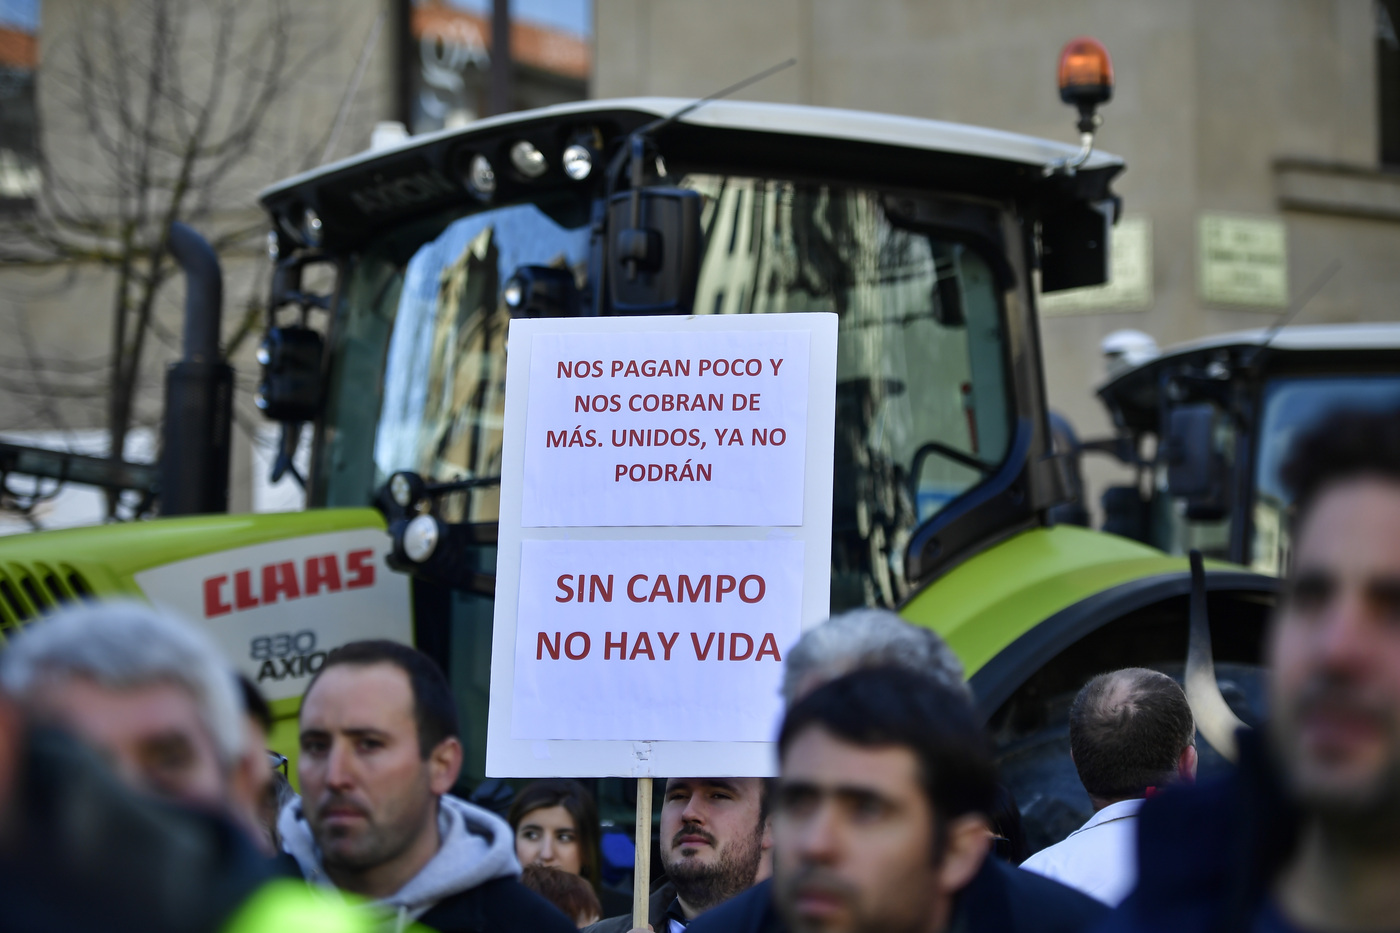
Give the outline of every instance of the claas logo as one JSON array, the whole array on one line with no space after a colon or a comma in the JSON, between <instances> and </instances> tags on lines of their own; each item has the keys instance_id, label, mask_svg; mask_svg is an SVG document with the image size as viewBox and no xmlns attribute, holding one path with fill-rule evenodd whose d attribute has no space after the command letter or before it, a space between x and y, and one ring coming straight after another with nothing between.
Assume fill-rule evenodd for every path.
<instances>
[{"instance_id":1,"label":"claas logo","mask_svg":"<svg viewBox=\"0 0 1400 933\"><path fill-rule=\"evenodd\" d=\"M283 561L208 577L203 582L205 618L210 618L316 595L370 587L375 583L374 550L362 549L349 552L343 556L332 554L308 557L303 561Z\"/></svg>"}]
</instances>

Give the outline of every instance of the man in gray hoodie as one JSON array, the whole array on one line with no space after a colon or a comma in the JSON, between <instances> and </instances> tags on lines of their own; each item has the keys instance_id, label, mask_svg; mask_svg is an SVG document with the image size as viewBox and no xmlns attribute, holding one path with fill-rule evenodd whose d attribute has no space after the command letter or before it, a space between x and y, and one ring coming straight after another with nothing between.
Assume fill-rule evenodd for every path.
<instances>
[{"instance_id":1,"label":"man in gray hoodie","mask_svg":"<svg viewBox=\"0 0 1400 933\"><path fill-rule=\"evenodd\" d=\"M283 809L278 824L284 847L309 881L355 893L392 918L392 929L402 930L414 923L442 933L489 933L519 930L572 933L575 925L542 897L520 884L512 830L499 816L448 794L460 770L463 751L457 732L455 705L446 679L433 660L407 646L387 641L353 642L331 652L307 688L300 714L300 756L297 769L303 796Z\"/></svg>"}]
</instances>

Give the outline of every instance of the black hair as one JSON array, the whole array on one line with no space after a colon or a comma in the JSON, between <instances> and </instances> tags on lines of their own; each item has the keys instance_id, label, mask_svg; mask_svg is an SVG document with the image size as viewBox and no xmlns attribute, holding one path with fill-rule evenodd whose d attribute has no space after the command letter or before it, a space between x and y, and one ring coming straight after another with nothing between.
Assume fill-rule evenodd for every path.
<instances>
[{"instance_id":1,"label":"black hair","mask_svg":"<svg viewBox=\"0 0 1400 933\"><path fill-rule=\"evenodd\" d=\"M1147 788L1164 785L1175 778L1180 754L1194 742L1194 720L1185 695L1178 683L1163 673L1143 668L1130 668L1094 676L1078 693L1070 708L1069 727L1071 750L1081 782L1090 795L1107 801L1143 797Z\"/></svg>"},{"instance_id":2,"label":"black hair","mask_svg":"<svg viewBox=\"0 0 1400 933\"><path fill-rule=\"evenodd\" d=\"M382 663L393 665L405 673L411 689L420 754L425 760L439 744L448 738L458 736L458 722L456 706L448 681L438 664L427 655L404 644L387 640L363 640L348 643L331 651L306 688L304 696L308 696L321 676L332 667L344 665L367 666Z\"/></svg>"},{"instance_id":3,"label":"black hair","mask_svg":"<svg viewBox=\"0 0 1400 933\"><path fill-rule=\"evenodd\" d=\"M265 734L271 731L273 719L270 707L258 688L246 675L239 673L237 677L243 702L245 713L260 725Z\"/></svg>"},{"instance_id":4,"label":"black hair","mask_svg":"<svg viewBox=\"0 0 1400 933\"><path fill-rule=\"evenodd\" d=\"M945 821L970 813L991 813L996 782L996 771L990 742L966 696L926 676L902 668L876 667L853 671L818 688L789 708L778 739L780 758L799 734L817 725L843 741L863 747L897 746L911 749L919 763L921 785L934 813L936 837L941 838Z\"/></svg>"},{"instance_id":5,"label":"black hair","mask_svg":"<svg viewBox=\"0 0 1400 933\"><path fill-rule=\"evenodd\" d=\"M1374 475L1400 484L1400 409L1378 412L1344 408L1331 412L1293 442L1281 470L1282 484L1293 494L1295 530L1323 488L1335 482Z\"/></svg>"},{"instance_id":6,"label":"black hair","mask_svg":"<svg viewBox=\"0 0 1400 933\"><path fill-rule=\"evenodd\" d=\"M579 781L565 778L536 780L525 786L510 805L508 821L514 831L518 831L520 824L528 814L536 810L557 806L565 807L573 819L580 852L580 873L597 889L601 884L600 827L596 803L592 795Z\"/></svg>"}]
</instances>

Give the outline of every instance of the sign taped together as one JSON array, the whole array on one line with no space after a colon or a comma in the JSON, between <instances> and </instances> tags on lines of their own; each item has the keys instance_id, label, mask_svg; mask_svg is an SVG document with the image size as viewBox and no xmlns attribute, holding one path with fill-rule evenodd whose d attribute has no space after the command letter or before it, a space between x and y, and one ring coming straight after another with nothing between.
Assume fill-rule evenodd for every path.
<instances>
[{"instance_id":1,"label":"sign taped together","mask_svg":"<svg viewBox=\"0 0 1400 933\"><path fill-rule=\"evenodd\" d=\"M773 739L779 719L782 661L803 630L828 616L837 327L834 313L768 315L518 320L510 324L487 770L491 776L667 776L691 773L764 776L774 773Z\"/></svg>"}]
</instances>

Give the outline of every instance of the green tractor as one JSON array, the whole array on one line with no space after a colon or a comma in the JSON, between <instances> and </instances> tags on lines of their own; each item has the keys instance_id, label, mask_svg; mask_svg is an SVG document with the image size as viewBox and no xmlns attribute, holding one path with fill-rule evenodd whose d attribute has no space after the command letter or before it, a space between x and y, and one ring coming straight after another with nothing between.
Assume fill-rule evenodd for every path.
<instances>
[{"instance_id":1,"label":"green tractor","mask_svg":"<svg viewBox=\"0 0 1400 933\"><path fill-rule=\"evenodd\" d=\"M12 630L75 597L128 595L169 605L208 630L275 702L278 749L293 750L297 697L332 646L367 635L412 640L448 671L461 709L469 786L484 779L507 326L513 316L834 312L839 316L831 611L882 605L943 634L963 660L1037 848L1079 825L1090 810L1067 757L1066 700L1094 672L1141 663L1180 671L1187 655L1188 562L1141 543L1059 521L1074 496L1074 452L1056 447L1047 410L1036 306L1038 293L1104 282L1120 159L1092 150L1093 106L1108 96L1102 76L1075 86L1072 73L1064 95L1080 105L1081 147L983 128L873 113L763 103L637 99L583 102L482 120L466 128L416 137L278 182L263 192L274 275L258 405L284 428L277 473L286 475L309 425L308 510L285 515L197 515L27 536L0 541L0 629ZM1256 665L1274 579L1216 562L1203 575L1220 669ZM432 541L408 533L412 518L429 512L442 521ZM1251 719L1251 696L1226 694L1239 716ZM162 497L184 481L174 468ZM170 445L190 457L196 442Z\"/></svg>"}]
</instances>

